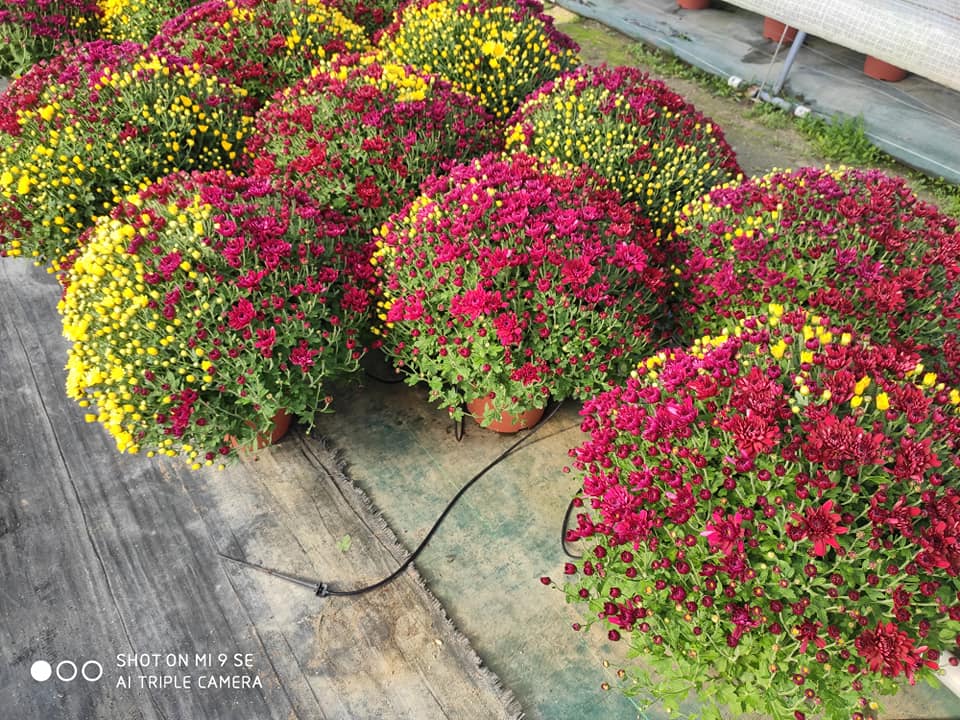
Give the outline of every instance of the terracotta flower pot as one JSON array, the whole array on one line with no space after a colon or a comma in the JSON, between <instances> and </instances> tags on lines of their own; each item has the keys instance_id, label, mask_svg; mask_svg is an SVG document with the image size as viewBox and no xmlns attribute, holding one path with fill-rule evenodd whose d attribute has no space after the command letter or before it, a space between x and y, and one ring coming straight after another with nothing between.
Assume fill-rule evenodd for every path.
<instances>
[{"instance_id":1,"label":"terracotta flower pot","mask_svg":"<svg viewBox=\"0 0 960 720\"><path fill-rule=\"evenodd\" d=\"M710 0L677 0L678 7L689 10L702 10L710 7Z\"/></svg>"},{"instance_id":2,"label":"terracotta flower pot","mask_svg":"<svg viewBox=\"0 0 960 720\"><path fill-rule=\"evenodd\" d=\"M533 427L542 417L544 413L544 408L534 408L515 415L508 413L501 413L501 417L483 426L483 420L488 408L492 402L492 394L466 402L468 412L481 426L499 433L515 433L521 430Z\"/></svg>"},{"instance_id":3,"label":"terracotta flower pot","mask_svg":"<svg viewBox=\"0 0 960 720\"><path fill-rule=\"evenodd\" d=\"M255 442L245 446L241 445L235 436L227 435L226 439L232 447L238 449L259 450L276 443L287 434L291 426L293 418L285 409L279 409L274 416L272 420L273 424L273 428L269 435L266 433L259 433ZM254 427L253 422L248 422L249 427Z\"/></svg>"},{"instance_id":4,"label":"terracotta flower pot","mask_svg":"<svg viewBox=\"0 0 960 720\"><path fill-rule=\"evenodd\" d=\"M869 55L865 59L863 71L867 76L876 79L891 82L896 82L905 78L908 71Z\"/></svg>"},{"instance_id":5,"label":"terracotta flower pot","mask_svg":"<svg viewBox=\"0 0 960 720\"><path fill-rule=\"evenodd\" d=\"M763 33L764 37L774 42L780 42L782 37L784 43L790 43L795 39L798 29L787 26L783 23L767 16L764 20Z\"/></svg>"}]
</instances>

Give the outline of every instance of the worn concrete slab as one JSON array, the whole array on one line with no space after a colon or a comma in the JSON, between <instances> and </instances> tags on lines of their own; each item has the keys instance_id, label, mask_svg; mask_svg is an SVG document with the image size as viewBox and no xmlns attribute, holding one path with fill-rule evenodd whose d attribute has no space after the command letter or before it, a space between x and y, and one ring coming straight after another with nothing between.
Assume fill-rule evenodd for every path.
<instances>
[{"instance_id":1,"label":"worn concrete slab","mask_svg":"<svg viewBox=\"0 0 960 720\"><path fill-rule=\"evenodd\" d=\"M616 684L616 652L600 639L599 628L592 637L573 632L570 624L582 619L578 610L567 606L562 593L539 583L540 576L562 577L563 554L559 537L565 507L578 487L574 478L561 472L569 460L566 453L581 437L576 405L568 403L530 438L530 443L493 468L466 493L416 563L426 581L491 669L521 698L527 718L538 720L637 718L637 709L620 692L600 690L601 683ZM339 450L351 477L371 495L398 536L411 549L419 543L447 503L469 479L518 439L481 429L471 420L466 420L463 439L458 442L448 415L427 404L425 389L383 383L367 378L358 385L346 385L335 390L336 413L319 418L315 431Z\"/></svg>"},{"instance_id":2,"label":"worn concrete slab","mask_svg":"<svg viewBox=\"0 0 960 720\"><path fill-rule=\"evenodd\" d=\"M84 423L83 410L67 399L63 390L66 349L55 308L60 288L52 278L23 260L0 260L0 590L0 717L21 720L288 720L517 718L521 709L450 622L415 572L408 572L377 593L356 598L316 598L311 591L221 559L218 552L284 568L288 572L360 583L390 574L405 553L376 512L342 473L338 462L321 441L295 432L289 439L221 472L190 472L181 461L120 455L101 427Z\"/></svg>"}]
</instances>

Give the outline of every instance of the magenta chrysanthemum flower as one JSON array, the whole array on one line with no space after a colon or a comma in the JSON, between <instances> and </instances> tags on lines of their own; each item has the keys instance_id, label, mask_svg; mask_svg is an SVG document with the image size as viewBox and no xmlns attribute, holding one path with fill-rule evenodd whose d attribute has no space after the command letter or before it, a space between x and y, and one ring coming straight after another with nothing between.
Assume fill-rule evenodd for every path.
<instances>
[{"instance_id":1,"label":"magenta chrysanthemum flower","mask_svg":"<svg viewBox=\"0 0 960 720\"><path fill-rule=\"evenodd\" d=\"M739 510L728 519L719 509L713 511L712 520L707 522L704 531L699 534L706 538L711 549L729 555L734 549L743 552L743 545L744 529L742 525L743 515Z\"/></svg>"}]
</instances>

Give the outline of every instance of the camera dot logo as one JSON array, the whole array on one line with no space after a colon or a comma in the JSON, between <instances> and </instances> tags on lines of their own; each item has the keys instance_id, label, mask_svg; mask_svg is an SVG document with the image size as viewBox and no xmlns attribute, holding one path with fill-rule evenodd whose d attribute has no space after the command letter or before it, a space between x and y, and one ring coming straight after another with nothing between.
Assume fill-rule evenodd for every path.
<instances>
[{"instance_id":1,"label":"camera dot logo","mask_svg":"<svg viewBox=\"0 0 960 720\"><path fill-rule=\"evenodd\" d=\"M57 663L55 670L48 661L38 660L33 663L30 670L32 678L38 682L44 682L50 679L55 672L57 679L63 682L72 682L80 677L87 682L97 682L103 675L103 666L97 661L89 660L81 664L68 660L64 660Z\"/></svg>"},{"instance_id":2,"label":"camera dot logo","mask_svg":"<svg viewBox=\"0 0 960 720\"><path fill-rule=\"evenodd\" d=\"M49 662L42 660L38 660L32 664L30 672L33 679L38 682L45 682L51 678L53 670Z\"/></svg>"}]
</instances>

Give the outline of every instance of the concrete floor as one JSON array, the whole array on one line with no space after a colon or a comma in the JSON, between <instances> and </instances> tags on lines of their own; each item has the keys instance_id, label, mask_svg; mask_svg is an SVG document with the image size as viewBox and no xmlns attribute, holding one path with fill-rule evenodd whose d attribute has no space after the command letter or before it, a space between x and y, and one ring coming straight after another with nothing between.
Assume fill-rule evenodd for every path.
<instances>
[{"instance_id":1,"label":"concrete floor","mask_svg":"<svg viewBox=\"0 0 960 720\"><path fill-rule=\"evenodd\" d=\"M415 572L409 571L369 596L317 598L307 589L222 558L219 552L347 589L389 575L407 553L348 480L320 436L306 437L298 430L263 452L251 453L224 471L192 472L182 460L120 455L104 428L84 422L82 409L64 394L66 346L55 305L61 288L53 277L25 260L0 260L0 593L0 717L10 720L517 720L521 709L495 676L481 667L468 641L455 629Z\"/></svg>"}]
</instances>

